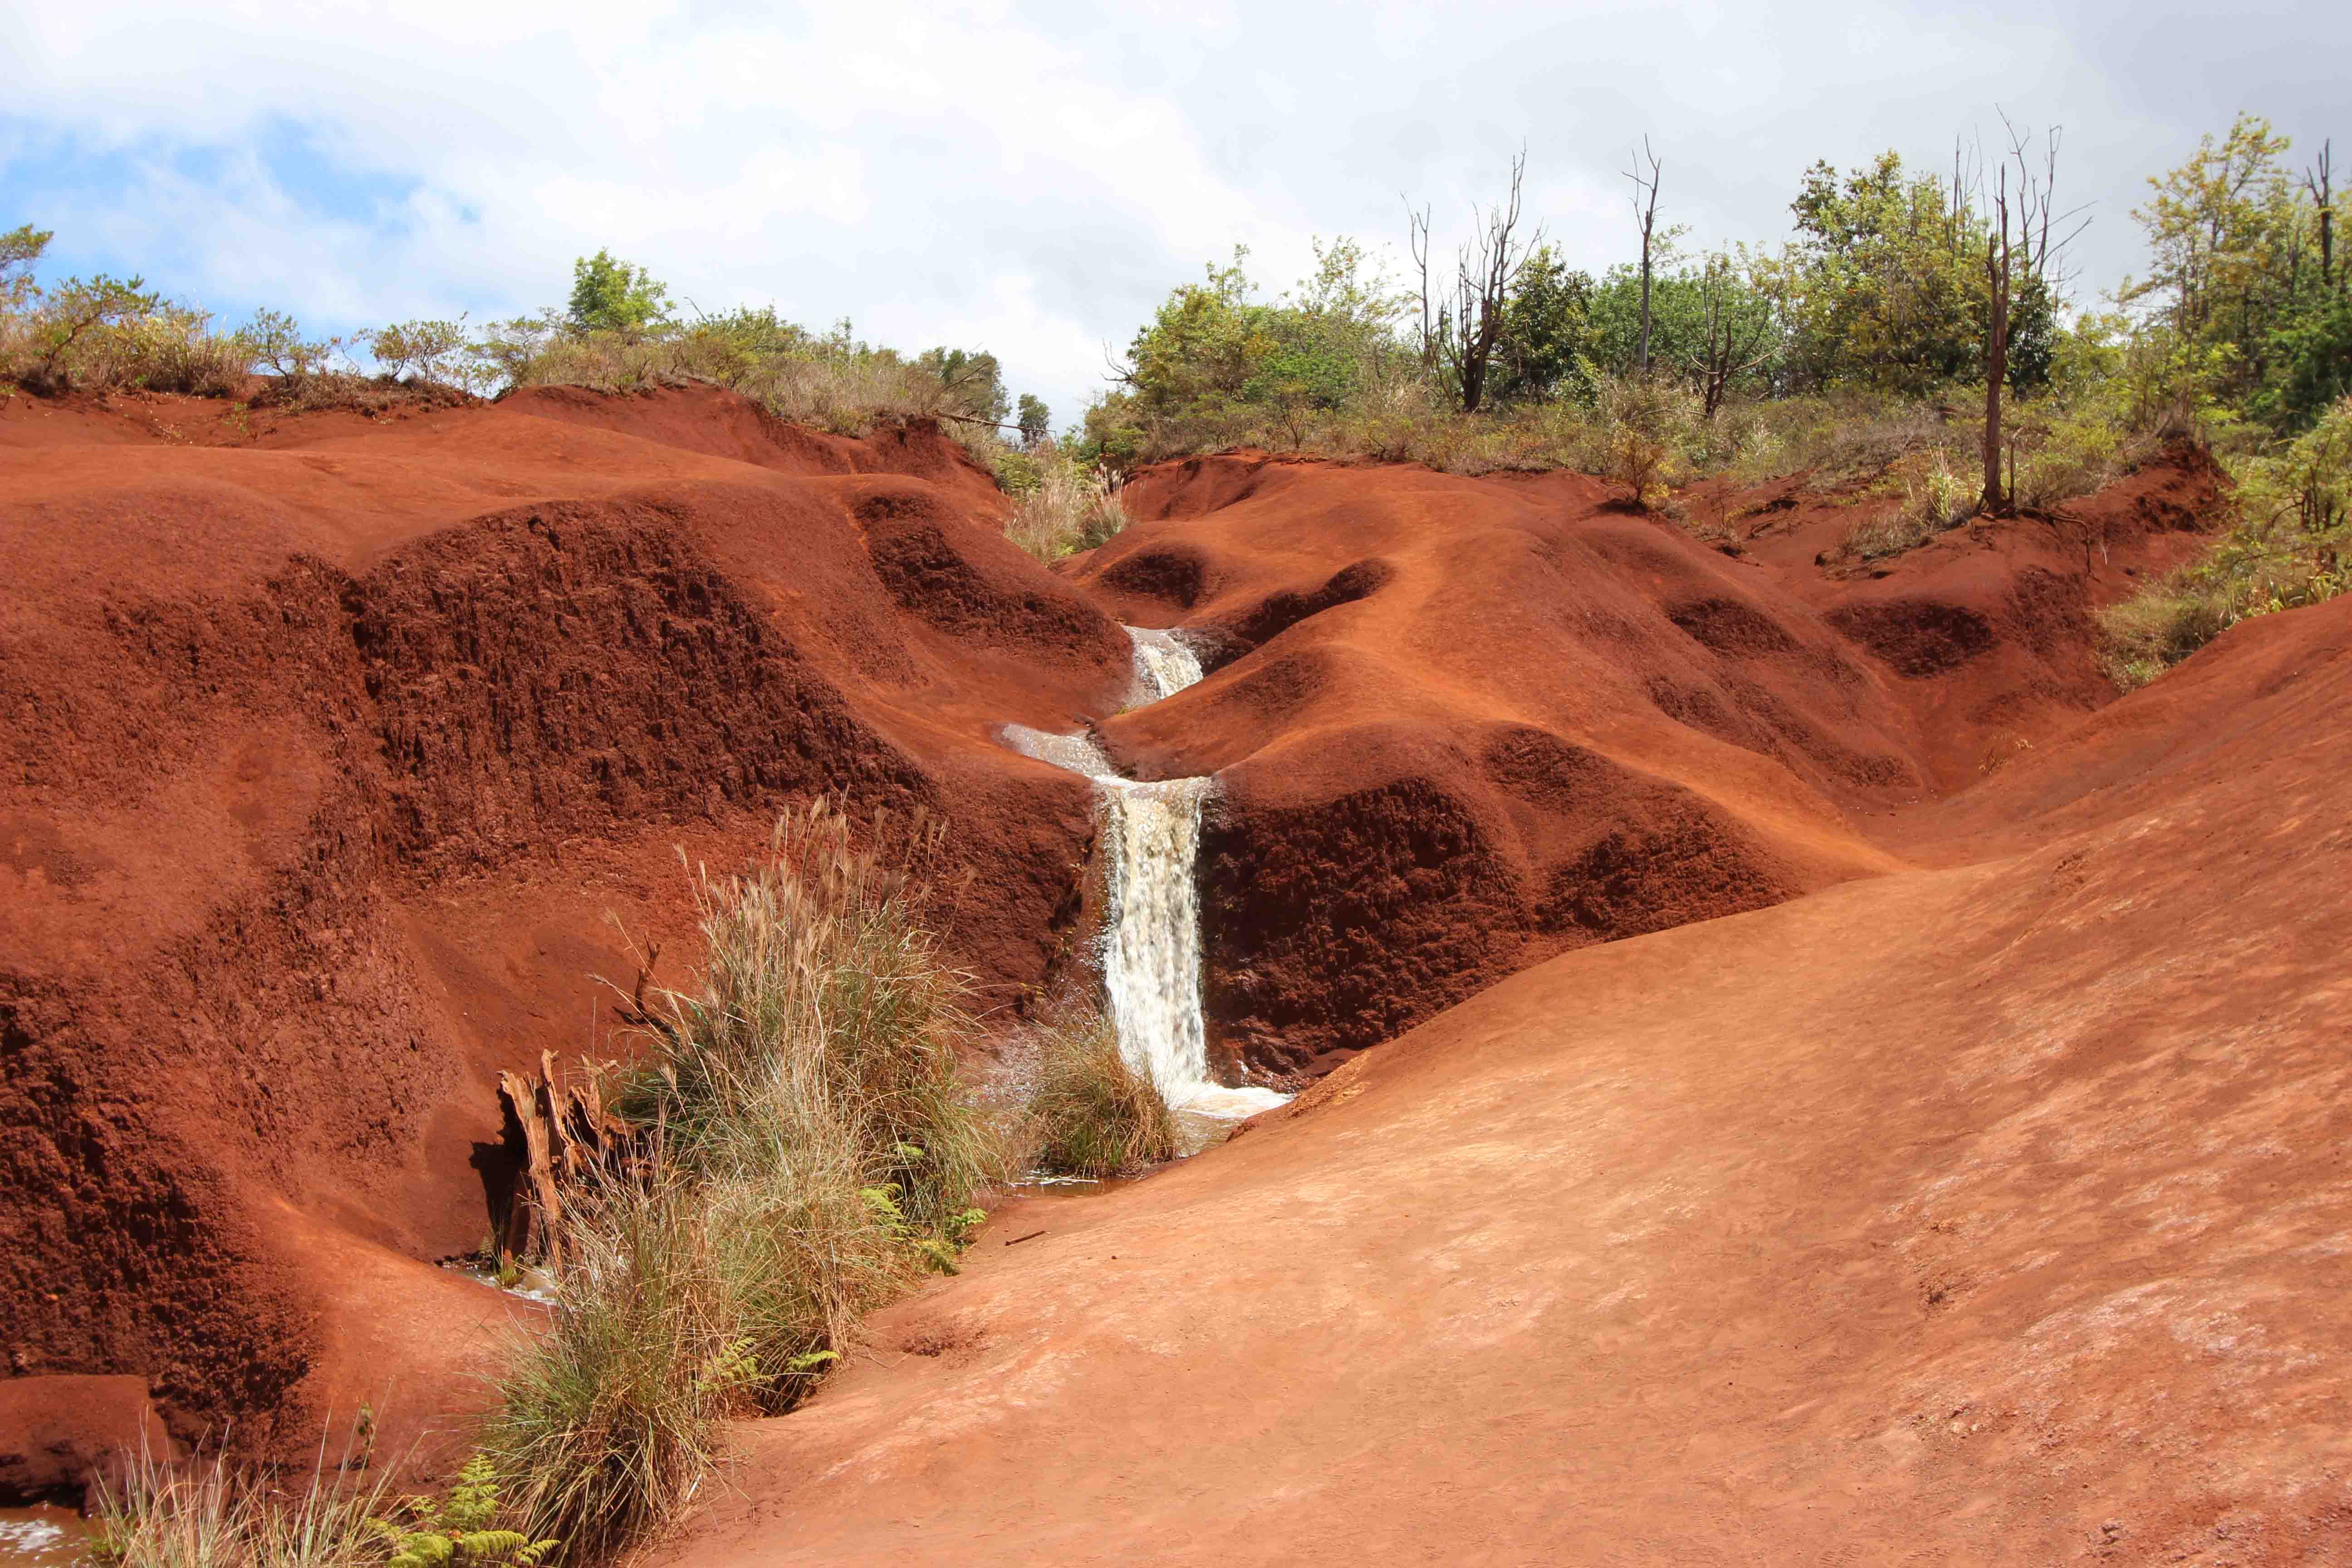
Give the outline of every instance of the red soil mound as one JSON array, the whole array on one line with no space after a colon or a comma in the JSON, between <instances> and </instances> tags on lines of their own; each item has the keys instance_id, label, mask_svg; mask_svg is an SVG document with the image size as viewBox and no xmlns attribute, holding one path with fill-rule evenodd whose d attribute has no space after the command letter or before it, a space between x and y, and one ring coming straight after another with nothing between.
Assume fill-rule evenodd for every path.
<instances>
[{"instance_id":1,"label":"red soil mound","mask_svg":"<svg viewBox=\"0 0 2352 1568\"><path fill-rule=\"evenodd\" d=\"M1864 574L1840 575L1813 560L1821 523L1767 492L1749 499L1767 534L1745 554L1708 548L1677 526L1625 510L1601 482L1566 474L1481 479L1235 454L1148 471L1125 492L1139 525L1077 564L1076 580L1131 623L1189 627L1212 655L1213 677L1188 692L1103 726L1111 748L1147 777L1217 772L1223 791L1204 844L1210 1008L1222 1047L1261 1069L1330 1065L1334 1049L1374 1044L1549 953L1750 909L1890 867L1858 818L1971 781L1982 764L2056 731L2115 694L2094 660L2093 606L2128 589L2133 571L2177 558L2176 541L2213 502L2210 466L2183 456L2060 519L1987 521Z\"/></svg>"},{"instance_id":2,"label":"red soil mound","mask_svg":"<svg viewBox=\"0 0 2352 1568\"><path fill-rule=\"evenodd\" d=\"M690 933L676 846L729 869L756 851L779 809L818 791L844 791L858 807L947 812L963 880L940 910L957 951L1000 999L1042 980L1073 918L1092 824L1087 786L1002 752L991 734L1007 718L1052 726L1112 704L1129 679L1129 646L1114 622L1001 539L994 486L936 431L914 429L860 443L793 432L709 389L624 400L549 393L400 418L271 416L240 427L201 403L14 412L0 462L11 568L0 597L0 1337L12 1371L145 1374L184 1436L226 1418L296 1437L398 1373L424 1415L512 1301L415 1262L480 1243L500 1152L492 1085L497 1069L601 1047L599 974L631 975L607 912L653 939ZM139 420L173 425L181 442L120 440Z\"/></svg>"},{"instance_id":3,"label":"red soil mound","mask_svg":"<svg viewBox=\"0 0 2352 1568\"><path fill-rule=\"evenodd\" d=\"M1974 861L1853 881L1769 909L1570 953L1523 973L1346 1068L1226 1148L1101 1198L1028 1198L997 1215L960 1278L874 1321L875 1348L799 1414L751 1427L741 1468L666 1561L765 1568L800 1563L2339 1563L2352 1561L2352 1443L2342 1377L2352 1276L2352 1068L2343 1053L2343 926L2351 918L2352 600L2244 624L2178 672L1906 826Z\"/></svg>"},{"instance_id":4,"label":"red soil mound","mask_svg":"<svg viewBox=\"0 0 2352 1568\"><path fill-rule=\"evenodd\" d=\"M1212 1022L1228 1065L1279 1074L1329 1065L1554 953L1749 910L1899 868L1906 833L1958 859L2057 796L1916 823L1891 816L2055 734L2109 695L2089 661L2090 607L2177 548L2212 486L2193 464L2154 470L2068 519L1983 524L1868 576L1819 566L1794 525L1726 555L1571 475L1482 479L1230 456L1160 469L1129 491L1146 522L1058 576L1005 543L994 484L933 428L850 440L784 426L732 395L700 387L625 398L542 389L491 405L302 415L187 402L0 405L0 475L12 568L0 600L0 1340L12 1373L144 1376L182 1436L232 1416L262 1438L310 1438L331 1405L437 1415L524 1306L425 1263L479 1244L507 1170L492 1085L543 1051L607 1053L605 977L634 972L613 917L639 938L684 938L691 927L677 853L729 869L759 849L778 811L817 792L951 818L957 868L936 912L992 1001L1047 981L1079 926L1094 826L1089 785L995 743L1003 721L1065 731L1090 721L1140 775L1220 774L1202 859ZM1178 699L1119 716L1130 653L1115 620L1191 627L1216 668ZM2033 753L2000 787L2062 791ZM677 980L696 956L675 940L659 977Z\"/></svg>"}]
</instances>

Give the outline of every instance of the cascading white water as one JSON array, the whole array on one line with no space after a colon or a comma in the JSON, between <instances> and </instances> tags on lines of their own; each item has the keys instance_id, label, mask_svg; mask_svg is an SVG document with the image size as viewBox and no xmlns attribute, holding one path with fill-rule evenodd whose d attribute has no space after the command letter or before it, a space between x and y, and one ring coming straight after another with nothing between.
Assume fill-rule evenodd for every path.
<instances>
[{"instance_id":1,"label":"cascading white water","mask_svg":"<svg viewBox=\"0 0 2352 1568\"><path fill-rule=\"evenodd\" d=\"M1208 777L1140 783L1121 777L1091 735L1055 735L1008 724L1003 740L1016 751L1095 779L1102 802L1108 893L1101 958L1109 1010L1124 1055L1136 1069L1148 1072L1171 1108L1223 1120L1245 1116L1283 1102L1287 1097L1261 1088L1225 1089L1209 1077L1202 1006L1200 922L1195 875L1203 801L1213 785ZM1198 658L1169 632L1127 628L1136 652L1131 706L1164 698L1202 679Z\"/></svg>"},{"instance_id":2,"label":"cascading white water","mask_svg":"<svg viewBox=\"0 0 2352 1568\"><path fill-rule=\"evenodd\" d=\"M1126 627L1133 647L1134 675L1127 705L1131 708L1158 700L1200 681L1204 674L1196 653L1169 631Z\"/></svg>"}]
</instances>

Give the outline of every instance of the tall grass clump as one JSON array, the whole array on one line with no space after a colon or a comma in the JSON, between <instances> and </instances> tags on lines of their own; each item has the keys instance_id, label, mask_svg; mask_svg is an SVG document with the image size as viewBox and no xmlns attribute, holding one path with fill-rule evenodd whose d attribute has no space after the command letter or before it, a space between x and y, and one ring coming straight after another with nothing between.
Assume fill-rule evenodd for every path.
<instances>
[{"instance_id":1,"label":"tall grass clump","mask_svg":"<svg viewBox=\"0 0 2352 1568\"><path fill-rule=\"evenodd\" d=\"M383 1529L374 1522L389 1501L382 1475L362 1486L341 1485L341 1471L323 1458L290 1487L280 1486L265 1471L241 1469L215 1458L179 1468L142 1453L130 1457L120 1490L101 1484L96 1496L97 1531L89 1559L101 1568L376 1568L390 1557Z\"/></svg>"},{"instance_id":2,"label":"tall grass clump","mask_svg":"<svg viewBox=\"0 0 2352 1568\"><path fill-rule=\"evenodd\" d=\"M1037 1058L1030 1108L1037 1168L1053 1173L1099 1178L1171 1160L1179 1151L1175 1116L1149 1074L1130 1065L1121 1049L1112 1022L1097 1010L1074 1010L1045 1021L1037 1030Z\"/></svg>"},{"instance_id":3,"label":"tall grass clump","mask_svg":"<svg viewBox=\"0 0 2352 1568\"><path fill-rule=\"evenodd\" d=\"M940 829L919 818L896 832L879 817L861 845L847 818L821 802L781 823L768 861L741 876L692 875L707 963L696 984L635 1001L647 1059L614 1096L646 1142L636 1167L567 1200L567 1237L548 1331L523 1347L484 1439L530 1531L571 1542L609 1545L662 1523L691 1496L716 1457L721 1423L733 1412L789 1409L843 1351L861 1314L912 1287L929 1268L952 1272L982 1187L1008 1174L1008 1147L964 1085L957 1052L974 1032L965 985L919 918Z\"/></svg>"},{"instance_id":4,"label":"tall grass clump","mask_svg":"<svg viewBox=\"0 0 2352 1568\"><path fill-rule=\"evenodd\" d=\"M2278 447L2231 459L2235 524L2201 560L2177 570L2102 613L2103 658L2110 676L2126 690L2146 684L2243 619L2330 600L2352 586L2352 396L2338 399L2304 435Z\"/></svg>"},{"instance_id":5,"label":"tall grass clump","mask_svg":"<svg viewBox=\"0 0 2352 1568\"><path fill-rule=\"evenodd\" d=\"M998 463L999 478L1014 497L1013 509L1004 526L1005 536L1028 553L1048 564L1067 555L1099 546L1121 531L1129 521L1107 473L1076 461L1057 447L1048 447L1036 453L1008 455L1021 459Z\"/></svg>"},{"instance_id":6,"label":"tall grass clump","mask_svg":"<svg viewBox=\"0 0 2352 1568\"><path fill-rule=\"evenodd\" d=\"M719 1260L713 1213L682 1180L659 1174L644 1184L620 1185L574 1205L567 1227L568 1248L549 1321L500 1384L500 1402L483 1431L483 1446L508 1483L515 1511L534 1531L593 1550L609 1546L672 1518L692 1495L717 1457L721 1423L740 1408L753 1376L728 1278Z\"/></svg>"}]
</instances>

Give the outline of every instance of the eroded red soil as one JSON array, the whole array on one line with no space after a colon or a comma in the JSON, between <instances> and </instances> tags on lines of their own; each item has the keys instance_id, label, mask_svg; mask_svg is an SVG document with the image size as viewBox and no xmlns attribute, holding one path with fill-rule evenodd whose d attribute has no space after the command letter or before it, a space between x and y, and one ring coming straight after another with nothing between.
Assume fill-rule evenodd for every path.
<instances>
[{"instance_id":1,"label":"eroded red soil","mask_svg":"<svg viewBox=\"0 0 2352 1568\"><path fill-rule=\"evenodd\" d=\"M2352 1561L2352 1415L2345 1391L2352 1105L2341 932L2351 913L2352 601L2244 624L2187 667L1912 826L1931 838L2007 820L2012 841L1970 863L1853 879L1772 908L1570 952L1503 982L1346 1067L1226 1147L1099 1199L1029 1199L998 1215L959 1278L876 1319L870 1352L795 1415L747 1426L734 1482L658 1561L764 1568L789 1563L2313 1563Z\"/></svg>"},{"instance_id":2,"label":"eroded red soil","mask_svg":"<svg viewBox=\"0 0 2352 1568\"><path fill-rule=\"evenodd\" d=\"M12 764L0 787L0 1310L12 1371L144 1373L185 1436L228 1419L300 1430L386 1377L391 1401L430 1408L485 1336L442 1331L453 1312L501 1321L509 1303L418 1261L473 1248L488 1232L484 1165L499 1161L494 1074L539 1055L607 1052L602 975L626 983L635 971L612 920L671 946L670 980L693 960L680 853L730 869L760 848L778 810L819 791L845 792L859 807L948 814L957 867L940 908L957 951L1000 1005L1044 978L1067 934L1092 826L1087 785L1003 752L991 731L1007 717L1055 727L1115 703L1129 677L1129 644L1114 622L1001 539L994 485L934 431L852 442L779 427L731 395L687 391L617 401L551 392L381 423L333 415L213 431L232 446L138 438L137 419L186 435L219 406L172 401L110 411L16 405L0 453L10 572L0 588L0 727ZM390 1258L409 1283L355 1292ZM421 1355L359 1354L386 1335Z\"/></svg>"},{"instance_id":3,"label":"eroded red soil","mask_svg":"<svg viewBox=\"0 0 2352 1568\"><path fill-rule=\"evenodd\" d=\"M1571 475L1467 479L1394 467L1343 467L1233 455L1168 466L1129 488L1131 508L1162 522L1132 529L1081 563L1076 580L1131 621L1205 628L1227 661L1199 687L1103 727L1113 748L1148 776L1217 772L1223 803L1203 848L1211 1010L1224 1044L1254 1065L1294 1068L1388 1038L1498 978L1558 952L1769 904L1895 865L1870 817L1965 785L2114 698L2094 658L2094 609L2192 548L2216 493L2210 466L2189 456L2146 470L2061 517L1981 522L1867 572L1817 565L1853 525L1853 510L1809 499L1796 480L1734 500L1741 552L1729 555L1667 521L1617 509L1601 482Z\"/></svg>"},{"instance_id":4,"label":"eroded red soil","mask_svg":"<svg viewBox=\"0 0 2352 1568\"><path fill-rule=\"evenodd\" d=\"M1084 783L998 746L997 724L1087 725L1139 776L1219 775L1202 862L1212 1027L1230 1072L1332 1075L1230 1146L1102 1198L1015 1200L953 1280L877 1321L872 1353L793 1416L748 1428L736 1485L671 1550L677 1562L1493 1561L2301 1560L2342 1551L2342 1103L2338 931L2352 891L2342 606L2251 622L2156 687L2118 703L2093 658L2094 610L2196 548L2216 479L2185 454L2050 517L1979 523L1873 566L1836 556L1852 511L1795 482L1693 500L1697 531L1628 511L1577 476L1463 478L1228 454L1147 473L1128 492L1137 528L1053 574L1005 545L994 486L935 431L824 437L698 389L628 399L563 391L379 419L155 403L1 406L0 950L0 1312L12 1373L144 1376L184 1437L227 1417L292 1440L362 1400L446 1419L521 1306L429 1264L481 1240L500 1160L492 1080L541 1052L614 1052L599 976L634 973L613 920L691 965L680 854L726 868L756 853L777 813L819 791L950 817L959 871L938 912L992 1003L1008 1006L1071 961L1094 826ZM1206 681L1128 714L1125 622L1187 627L1213 654Z\"/></svg>"}]
</instances>

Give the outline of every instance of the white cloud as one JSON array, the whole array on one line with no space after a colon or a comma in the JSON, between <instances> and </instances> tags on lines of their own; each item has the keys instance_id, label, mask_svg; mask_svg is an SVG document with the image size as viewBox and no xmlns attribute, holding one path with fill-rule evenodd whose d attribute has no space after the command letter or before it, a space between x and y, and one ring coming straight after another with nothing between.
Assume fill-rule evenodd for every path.
<instances>
[{"instance_id":1,"label":"white cloud","mask_svg":"<svg viewBox=\"0 0 2352 1568\"><path fill-rule=\"evenodd\" d=\"M2065 5L1915 11L1881 5L1358 6L1154 3L1117 8L996 5L781 9L740 0L641 4L369 5L0 0L0 223L37 218L74 264L138 271L186 297L238 309L268 302L331 325L426 312L501 313L558 300L572 257L607 244L708 309L769 300L812 324L845 315L878 342L981 343L1067 418L1160 295L1240 239L1276 286L1305 269L1312 234L1398 240L1403 192L1458 224L1523 140L1530 149L1529 205L1579 264L1598 267L1626 254L1625 149L1647 132L1667 164L1664 207L1701 242L1778 237L1799 173L1817 156L1850 164L1889 144L1932 163L2000 105L2032 122L2068 121L2068 186L2101 203L2083 261L2101 285L2130 265L2137 185L2239 107L2271 110L2290 132L2316 138L2333 97L2314 58L2344 58L2344 19ZM2226 57L2149 39L2227 36Z\"/></svg>"}]
</instances>

